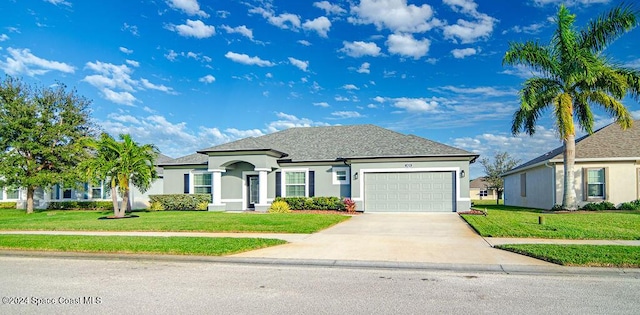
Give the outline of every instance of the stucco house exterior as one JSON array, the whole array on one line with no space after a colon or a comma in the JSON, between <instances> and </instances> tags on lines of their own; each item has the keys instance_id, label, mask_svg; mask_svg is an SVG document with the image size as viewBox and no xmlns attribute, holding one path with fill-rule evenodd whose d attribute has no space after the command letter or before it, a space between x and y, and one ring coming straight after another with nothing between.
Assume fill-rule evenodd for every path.
<instances>
[{"instance_id":1,"label":"stucco house exterior","mask_svg":"<svg viewBox=\"0 0 640 315\"><path fill-rule=\"evenodd\" d=\"M208 210L249 210L266 211L275 197L302 197L325 196L349 197L356 201L358 210L367 212L394 211L443 211L450 212L468 210L470 205L468 180L464 177L469 171L469 164L474 162L479 155L413 135L406 135L372 125L355 125L351 126L311 127L293 128L258 137L247 138L201 150L196 153L160 164L164 169L164 194L210 193L213 197Z\"/></svg>"},{"instance_id":2,"label":"stucco house exterior","mask_svg":"<svg viewBox=\"0 0 640 315\"><path fill-rule=\"evenodd\" d=\"M40 188L36 189L34 193L34 208L39 209L46 209L50 202L67 201L111 201L111 191L108 183L102 182L98 184L92 183L80 183L77 187L69 188L58 185L44 189ZM131 185L130 196L131 205L133 209L143 209L149 207L149 195L162 194L163 190L163 168L156 166L158 177L151 185L149 189L144 193L141 192L135 187ZM16 208L21 209L26 208L26 198L27 194L26 189L11 189L4 187L0 187L0 202L16 202ZM156 159L156 165L173 159L165 155L159 154Z\"/></svg>"},{"instance_id":3,"label":"stucco house exterior","mask_svg":"<svg viewBox=\"0 0 640 315\"><path fill-rule=\"evenodd\" d=\"M479 177L470 181L470 198L473 200L496 200L498 196L497 191L492 188L488 188L489 184L486 182L485 177Z\"/></svg>"},{"instance_id":4,"label":"stucco house exterior","mask_svg":"<svg viewBox=\"0 0 640 315\"><path fill-rule=\"evenodd\" d=\"M640 198L640 120L635 120L631 129L623 130L615 123L611 124L596 131L591 135L582 137L576 141L575 166L575 188L579 205L589 202L609 201L616 205ZM563 147L559 147L519 166L503 175L505 182L504 201L506 205L545 209L551 209L554 205L562 203L564 170L563 165Z\"/></svg>"}]
</instances>

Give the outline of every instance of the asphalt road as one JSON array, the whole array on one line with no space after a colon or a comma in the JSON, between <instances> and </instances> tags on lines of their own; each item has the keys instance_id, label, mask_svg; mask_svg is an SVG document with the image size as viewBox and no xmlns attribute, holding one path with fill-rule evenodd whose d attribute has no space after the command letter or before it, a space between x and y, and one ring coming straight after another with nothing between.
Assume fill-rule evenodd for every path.
<instances>
[{"instance_id":1,"label":"asphalt road","mask_svg":"<svg viewBox=\"0 0 640 315\"><path fill-rule=\"evenodd\" d=\"M216 262L190 262L147 260L28 257L0 256L0 314L290 314L431 314L435 313L478 314L638 314L640 310L640 274L619 274L539 275L427 270L329 267L311 266L232 264Z\"/></svg>"}]
</instances>

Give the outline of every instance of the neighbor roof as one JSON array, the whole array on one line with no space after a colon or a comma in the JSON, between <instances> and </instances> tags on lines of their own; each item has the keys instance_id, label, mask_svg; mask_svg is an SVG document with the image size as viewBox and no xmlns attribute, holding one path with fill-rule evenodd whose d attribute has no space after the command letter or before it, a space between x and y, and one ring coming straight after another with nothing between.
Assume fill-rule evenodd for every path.
<instances>
[{"instance_id":1,"label":"neighbor roof","mask_svg":"<svg viewBox=\"0 0 640 315\"><path fill-rule=\"evenodd\" d=\"M475 159L477 155L470 152L412 135L406 135L373 125L352 125L348 126L306 127L292 128L282 131L254 138L247 138L198 151L198 153L248 151L272 151L278 153L282 153L282 157L294 161L316 161L335 160L341 158L409 157L420 156L430 157L435 156L463 156Z\"/></svg>"},{"instance_id":2,"label":"neighbor roof","mask_svg":"<svg viewBox=\"0 0 640 315\"><path fill-rule=\"evenodd\" d=\"M470 181L469 187L472 188L486 189L488 185L488 182L487 182L485 177L479 177Z\"/></svg>"},{"instance_id":3,"label":"neighbor roof","mask_svg":"<svg viewBox=\"0 0 640 315\"><path fill-rule=\"evenodd\" d=\"M640 120L635 120L631 128L623 131L617 123L610 124L594 132L593 134L584 136L576 140L575 159L606 159L633 158L640 159ZM557 160L562 161L563 157L563 145L529 161L518 166L503 175L506 175L549 160Z\"/></svg>"}]
</instances>

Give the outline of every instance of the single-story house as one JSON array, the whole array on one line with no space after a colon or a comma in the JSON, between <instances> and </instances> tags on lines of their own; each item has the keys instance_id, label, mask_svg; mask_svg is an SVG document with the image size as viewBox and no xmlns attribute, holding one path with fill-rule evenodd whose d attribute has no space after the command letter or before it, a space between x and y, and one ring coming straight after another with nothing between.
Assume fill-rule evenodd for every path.
<instances>
[{"instance_id":1,"label":"single-story house","mask_svg":"<svg viewBox=\"0 0 640 315\"><path fill-rule=\"evenodd\" d=\"M489 183L487 182L485 177L479 177L470 181L470 196L472 200L495 200L499 197L496 189L488 187Z\"/></svg>"},{"instance_id":2,"label":"single-story house","mask_svg":"<svg viewBox=\"0 0 640 315\"><path fill-rule=\"evenodd\" d=\"M60 185L55 185L46 189L38 188L34 194L34 208L39 209L46 209L50 202L73 201L111 201L111 190L108 182L102 182L98 184L90 183L82 183L73 188L66 188ZM149 189L144 193L140 192L136 187L131 186L130 195L130 201L133 209L147 208L149 205L149 195L159 194L163 194L163 168L156 166L158 177L151 185ZM16 202L17 209L22 209L26 208L26 198L27 194L26 189L11 189L0 187L0 202ZM172 160L172 158L162 154L159 154L156 159L156 165Z\"/></svg>"},{"instance_id":3,"label":"single-story house","mask_svg":"<svg viewBox=\"0 0 640 315\"><path fill-rule=\"evenodd\" d=\"M164 194L176 194L211 193L213 198L208 210L252 210L266 211L275 197L303 197L324 196L347 197L354 199L359 211L374 212L400 211L404 212L433 211L451 212L468 210L470 206L469 181L464 178L469 172L469 164L474 162L479 155L413 135L406 135L372 125L353 125L347 126L310 127L293 128L258 137L251 137L201 150L194 154L178 158L160 165L164 168Z\"/></svg>"},{"instance_id":4,"label":"single-story house","mask_svg":"<svg viewBox=\"0 0 640 315\"><path fill-rule=\"evenodd\" d=\"M632 128L623 131L615 122L596 131L592 135L584 136L576 141L574 174L577 199L580 205L591 202L609 201L616 205L640 198L640 120L635 120ZM563 147L559 147L519 166L510 171L503 174L505 187L504 194L505 205L546 209L550 209L557 204L562 204L564 171L563 162Z\"/></svg>"}]
</instances>

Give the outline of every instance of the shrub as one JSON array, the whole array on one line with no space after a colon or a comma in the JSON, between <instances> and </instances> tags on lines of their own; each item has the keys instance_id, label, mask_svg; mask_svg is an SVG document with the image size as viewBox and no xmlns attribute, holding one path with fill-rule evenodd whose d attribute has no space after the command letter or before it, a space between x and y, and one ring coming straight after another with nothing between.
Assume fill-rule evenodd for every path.
<instances>
[{"instance_id":1,"label":"shrub","mask_svg":"<svg viewBox=\"0 0 640 315\"><path fill-rule=\"evenodd\" d=\"M282 200L278 200L280 201L274 201L271 205L268 211L270 213L290 213L291 211L289 207L288 203Z\"/></svg>"},{"instance_id":2,"label":"shrub","mask_svg":"<svg viewBox=\"0 0 640 315\"><path fill-rule=\"evenodd\" d=\"M113 210L113 203L110 201L62 201L60 202L50 202L47 207L48 210Z\"/></svg>"},{"instance_id":3,"label":"shrub","mask_svg":"<svg viewBox=\"0 0 640 315\"><path fill-rule=\"evenodd\" d=\"M148 210L155 211L160 211L165 210L162 204L158 201L153 201L155 202L151 202Z\"/></svg>"},{"instance_id":4,"label":"shrub","mask_svg":"<svg viewBox=\"0 0 640 315\"><path fill-rule=\"evenodd\" d=\"M623 203L617 208L620 210L640 210L640 199L637 200Z\"/></svg>"},{"instance_id":5,"label":"shrub","mask_svg":"<svg viewBox=\"0 0 640 315\"><path fill-rule=\"evenodd\" d=\"M0 202L0 209L16 209L17 207L17 203L15 202Z\"/></svg>"},{"instance_id":6,"label":"shrub","mask_svg":"<svg viewBox=\"0 0 640 315\"><path fill-rule=\"evenodd\" d=\"M342 201L345 206L346 211L350 213L355 213L356 209L356 204L352 199L348 198L344 198L343 201Z\"/></svg>"},{"instance_id":7,"label":"shrub","mask_svg":"<svg viewBox=\"0 0 640 315\"><path fill-rule=\"evenodd\" d=\"M332 210L343 211L345 210L345 206L343 202L340 198L336 197L315 197L311 198L301 197L277 197L273 202L280 201L284 201L289 205L290 209L299 210Z\"/></svg>"},{"instance_id":8,"label":"shrub","mask_svg":"<svg viewBox=\"0 0 640 315\"><path fill-rule=\"evenodd\" d=\"M558 204L554 205L551 209L551 211L560 211L564 210L561 204Z\"/></svg>"},{"instance_id":9,"label":"shrub","mask_svg":"<svg viewBox=\"0 0 640 315\"><path fill-rule=\"evenodd\" d=\"M159 209L168 210L207 210L209 204L212 196L208 194L169 194L167 195L150 195L150 204Z\"/></svg>"},{"instance_id":10,"label":"shrub","mask_svg":"<svg viewBox=\"0 0 640 315\"><path fill-rule=\"evenodd\" d=\"M580 208L581 210L594 211L611 210L616 209L615 205L612 203L607 201L603 201L597 203L591 202L584 205Z\"/></svg>"}]
</instances>

